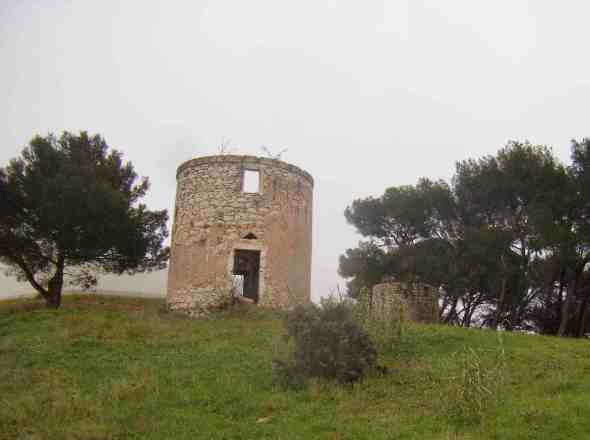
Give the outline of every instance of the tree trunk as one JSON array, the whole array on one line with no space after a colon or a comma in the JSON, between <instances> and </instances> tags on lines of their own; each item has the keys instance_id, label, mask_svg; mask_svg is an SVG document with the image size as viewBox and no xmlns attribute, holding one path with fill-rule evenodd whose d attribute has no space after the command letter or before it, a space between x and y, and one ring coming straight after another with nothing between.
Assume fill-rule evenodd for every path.
<instances>
[{"instance_id":1,"label":"tree trunk","mask_svg":"<svg viewBox=\"0 0 590 440\"><path fill-rule=\"evenodd\" d=\"M442 300L442 304L440 308L439 309L439 321L441 322L443 321L443 317L446 316L446 310L449 305L449 298L447 294L446 293Z\"/></svg>"},{"instance_id":2,"label":"tree trunk","mask_svg":"<svg viewBox=\"0 0 590 440\"><path fill-rule=\"evenodd\" d=\"M588 297L587 295L581 303L578 313L578 328L576 334L576 336L580 338L584 337L586 324L588 313Z\"/></svg>"},{"instance_id":3,"label":"tree trunk","mask_svg":"<svg viewBox=\"0 0 590 440\"><path fill-rule=\"evenodd\" d=\"M464 304L462 324L461 326L465 328L470 328L471 326L471 321L473 302L469 302Z\"/></svg>"},{"instance_id":4,"label":"tree trunk","mask_svg":"<svg viewBox=\"0 0 590 440\"><path fill-rule=\"evenodd\" d=\"M569 319L570 306L573 302L575 296L576 290L577 281L578 277L577 270L574 269L570 278L567 285L567 291L565 300L562 302L560 326L558 332L558 336L562 337L566 335Z\"/></svg>"},{"instance_id":5,"label":"tree trunk","mask_svg":"<svg viewBox=\"0 0 590 440\"><path fill-rule=\"evenodd\" d=\"M61 305L61 291L50 291L49 295L46 299L46 304L49 309L58 309Z\"/></svg>"},{"instance_id":6,"label":"tree trunk","mask_svg":"<svg viewBox=\"0 0 590 440\"><path fill-rule=\"evenodd\" d=\"M556 316L559 315L561 310L563 306L564 298L564 294L563 296L565 285L565 270L562 270L560 274L559 286L558 299L555 306L555 312Z\"/></svg>"},{"instance_id":7,"label":"tree trunk","mask_svg":"<svg viewBox=\"0 0 590 440\"><path fill-rule=\"evenodd\" d=\"M564 298L563 296L564 286L565 272L562 271L560 277L559 285L558 302L560 310L563 303Z\"/></svg>"},{"instance_id":8,"label":"tree trunk","mask_svg":"<svg viewBox=\"0 0 590 440\"><path fill-rule=\"evenodd\" d=\"M48 284L48 293L45 298L47 307L51 309L57 309L61 306L61 302L63 285L64 271L64 267L65 259L61 255L58 259L56 271L51 279Z\"/></svg>"},{"instance_id":9,"label":"tree trunk","mask_svg":"<svg viewBox=\"0 0 590 440\"><path fill-rule=\"evenodd\" d=\"M497 308L494 319L493 327L496 331L498 328L498 326L501 319L506 295L507 279L507 272L505 259L503 254L501 258L502 273L502 277L500 289L500 293L498 301Z\"/></svg>"},{"instance_id":10,"label":"tree trunk","mask_svg":"<svg viewBox=\"0 0 590 440\"><path fill-rule=\"evenodd\" d=\"M446 317L445 322L447 324L451 325L455 323L458 323L457 311L457 307L459 299L458 297L455 297L451 305L449 312Z\"/></svg>"},{"instance_id":11,"label":"tree trunk","mask_svg":"<svg viewBox=\"0 0 590 440\"><path fill-rule=\"evenodd\" d=\"M587 319L588 321L589 311L587 306L584 310L578 336L581 338L585 336L586 327Z\"/></svg>"}]
</instances>

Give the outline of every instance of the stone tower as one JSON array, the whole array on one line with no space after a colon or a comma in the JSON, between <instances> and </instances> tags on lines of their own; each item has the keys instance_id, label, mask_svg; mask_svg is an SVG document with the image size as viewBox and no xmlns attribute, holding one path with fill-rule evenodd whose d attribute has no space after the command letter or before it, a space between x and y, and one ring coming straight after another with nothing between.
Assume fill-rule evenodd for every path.
<instances>
[{"instance_id":1,"label":"stone tower","mask_svg":"<svg viewBox=\"0 0 590 440\"><path fill-rule=\"evenodd\" d=\"M170 309L187 313L193 316L201 316L239 299L279 309L310 301L312 243L313 179L310 174L294 166L278 160L250 156L220 155L197 158L184 163L177 169L177 190L168 284L167 302Z\"/></svg>"}]
</instances>

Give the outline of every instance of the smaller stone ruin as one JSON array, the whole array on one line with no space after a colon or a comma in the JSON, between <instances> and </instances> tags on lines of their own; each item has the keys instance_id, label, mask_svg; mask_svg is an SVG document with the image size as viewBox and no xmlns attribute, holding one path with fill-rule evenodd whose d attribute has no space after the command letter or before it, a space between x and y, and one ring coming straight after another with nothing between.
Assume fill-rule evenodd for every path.
<instances>
[{"instance_id":1,"label":"smaller stone ruin","mask_svg":"<svg viewBox=\"0 0 590 440\"><path fill-rule=\"evenodd\" d=\"M439 323L439 306L438 301L439 297L437 289L429 285L421 283L405 283L394 281L388 281L373 287L371 298L371 308L373 313L380 314L384 316L399 316L401 320L423 323Z\"/></svg>"}]
</instances>

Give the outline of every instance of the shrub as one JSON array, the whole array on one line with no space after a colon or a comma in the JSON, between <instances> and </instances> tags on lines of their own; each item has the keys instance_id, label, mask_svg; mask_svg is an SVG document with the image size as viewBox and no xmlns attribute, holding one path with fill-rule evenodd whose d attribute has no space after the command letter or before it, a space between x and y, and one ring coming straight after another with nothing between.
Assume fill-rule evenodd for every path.
<instances>
[{"instance_id":1,"label":"shrub","mask_svg":"<svg viewBox=\"0 0 590 440\"><path fill-rule=\"evenodd\" d=\"M287 340L293 342L294 346L291 359L284 361L275 360L275 368L279 383L290 386L300 386L305 379L312 377L330 379L335 379L342 384L357 381L368 369L376 364L377 352L370 338L360 326L354 321L350 305L344 302L332 300L324 300L320 306L312 305L299 306L286 315Z\"/></svg>"}]
</instances>

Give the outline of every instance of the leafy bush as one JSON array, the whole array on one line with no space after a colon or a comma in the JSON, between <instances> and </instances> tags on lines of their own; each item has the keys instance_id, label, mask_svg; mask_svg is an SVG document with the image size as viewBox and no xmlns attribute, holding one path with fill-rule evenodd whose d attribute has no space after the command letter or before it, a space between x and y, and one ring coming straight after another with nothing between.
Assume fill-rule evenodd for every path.
<instances>
[{"instance_id":1,"label":"leafy bush","mask_svg":"<svg viewBox=\"0 0 590 440\"><path fill-rule=\"evenodd\" d=\"M275 360L274 364L279 384L295 387L301 386L307 378L314 377L318 378L335 379L342 384L357 381L371 367L375 365L377 358L377 352L370 338L354 320L351 308L347 303L333 300L324 300L320 306L313 305L298 306L286 316L287 340L295 343L291 358L287 361Z\"/></svg>"}]
</instances>

